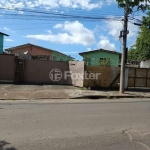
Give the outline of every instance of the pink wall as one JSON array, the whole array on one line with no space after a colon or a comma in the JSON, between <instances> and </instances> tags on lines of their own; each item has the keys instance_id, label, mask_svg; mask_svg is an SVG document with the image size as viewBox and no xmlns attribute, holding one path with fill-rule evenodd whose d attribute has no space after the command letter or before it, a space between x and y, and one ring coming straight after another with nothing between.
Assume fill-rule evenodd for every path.
<instances>
[{"instance_id":1,"label":"pink wall","mask_svg":"<svg viewBox=\"0 0 150 150\"><path fill-rule=\"evenodd\" d=\"M67 81L64 77L64 71L69 71L69 64L66 62L58 62L48 61L32 60L25 60L24 73L24 82L27 83L34 83L51 84L57 84L55 85L67 84L65 85L70 84L68 85L72 84L71 78L67 78ZM62 77L59 81L55 82L50 79L49 74L52 69L56 69L55 68L59 69L62 73Z\"/></svg>"},{"instance_id":2,"label":"pink wall","mask_svg":"<svg viewBox=\"0 0 150 150\"><path fill-rule=\"evenodd\" d=\"M31 60L24 60L24 66L23 77L24 83L42 84L51 84L60 85L62 84L67 85L71 85L72 83L72 81L70 77L69 76L66 80L64 77L64 73L65 71L69 71L69 64L66 62L57 62L49 61ZM15 56L13 55L0 55L0 81L14 81L15 67L16 67L15 60ZM52 69L56 69L55 68L59 69L62 73L62 77L59 81L55 82L50 79L49 74Z\"/></svg>"},{"instance_id":3,"label":"pink wall","mask_svg":"<svg viewBox=\"0 0 150 150\"><path fill-rule=\"evenodd\" d=\"M20 53L20 54L24 54L25 51L28 51L28 55L33 56L41 55L45 55L50 56L51 59L52 55L52 52L48 50L46 50L43 48L38 47L34 46L30 45L32 46L27 46L18 48L12 51L11 54Z\"/></svg>"}]
</instances>

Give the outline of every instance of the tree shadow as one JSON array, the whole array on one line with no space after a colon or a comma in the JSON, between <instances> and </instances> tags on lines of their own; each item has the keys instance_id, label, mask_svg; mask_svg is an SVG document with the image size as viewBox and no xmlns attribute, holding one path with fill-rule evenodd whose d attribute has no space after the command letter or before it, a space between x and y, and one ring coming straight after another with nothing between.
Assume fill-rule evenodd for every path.
<instances>
[{"instance_id":1,"label":"tree shadow","mask_svg":"<svg viewBox=\"0 0 150 150\"><path fill-rule=\"evenodd\" d=\"M11 144L5 141L0 141L0 150L18 150L14 147L6 148L4 148L5 146Z\"/></svg>"}]
</instances>

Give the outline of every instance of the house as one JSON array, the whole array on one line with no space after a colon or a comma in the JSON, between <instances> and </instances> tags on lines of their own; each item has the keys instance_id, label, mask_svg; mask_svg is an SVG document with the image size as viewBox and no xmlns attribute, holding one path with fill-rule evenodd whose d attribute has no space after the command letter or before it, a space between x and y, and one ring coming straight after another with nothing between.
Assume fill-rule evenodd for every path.
<instances>
[{"instance_id":1,"label":"house","mask_svg":"<svg viewBox=\"0 0 150 150\"><path fill-rule=\"evenodd\" d=\"M4 40L4 36L10 36L4 33L0 32L0 54L3 54L3 46Z\"/></svg>"},{"instance_id":2,"label":"house","mask_svg":"<svg viewBox=\"0 0 150 150\"><path fill-rule=\"evenodd\" d=\"M107 66L118 67L120 63L121 55L121 53L114 51L112 51L101 49L97 50L94 50L86 52L79 53L79 56L80 54L83 58L83 59L87 65L92 66Z\"/></svg>"},{"instance_id":3,"label":"house","mask_svg":"<svg viewBox=\"0 0 150 150\"><path fill-rule=\"evenodd\" d=\"M39 46L28 43L29 44L26 44L10 48L4 50L7 52L9 52L9 54L15 54L15 55L25 59L37 59L41 60L45 61L43 60L61 61L66 61L64 62L71 60L75 59L74 58L70 56L64 54L60 52L46 48Z\"/></svg>"}]
</instances>

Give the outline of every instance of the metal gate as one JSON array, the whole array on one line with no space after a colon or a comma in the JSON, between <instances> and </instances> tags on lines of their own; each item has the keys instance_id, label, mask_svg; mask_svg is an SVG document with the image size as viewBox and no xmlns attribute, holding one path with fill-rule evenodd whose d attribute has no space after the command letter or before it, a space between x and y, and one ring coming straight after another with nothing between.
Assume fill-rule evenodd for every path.
<instances>
[{"instance_id":1,"label":"metal gate","mask_svg":"<svg viewBox=\"0 0 150 150\"><path fill-rule=\"evenodd\" d=\"M150 69L146 68L129 68L128 81L128 87L150 87Z\"/></svg>"}]
</instances>

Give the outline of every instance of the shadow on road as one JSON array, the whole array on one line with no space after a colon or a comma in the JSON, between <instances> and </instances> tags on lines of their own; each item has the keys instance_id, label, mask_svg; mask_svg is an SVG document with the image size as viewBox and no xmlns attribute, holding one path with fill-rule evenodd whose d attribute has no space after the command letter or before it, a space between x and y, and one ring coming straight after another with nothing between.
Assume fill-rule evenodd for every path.
<instances>
[{"instance_id":1,"label":"shadow on road","mask_svg":"<svg viewBox=\"0 0 150 150\"><path fill-rule=\"evenodd\" d=\"M6 142L7 141L0 141L0 150L18 150L16 148L12 147L8 148L4 148L5 146L11 144Z\"/></svg>"}]
</instances>

